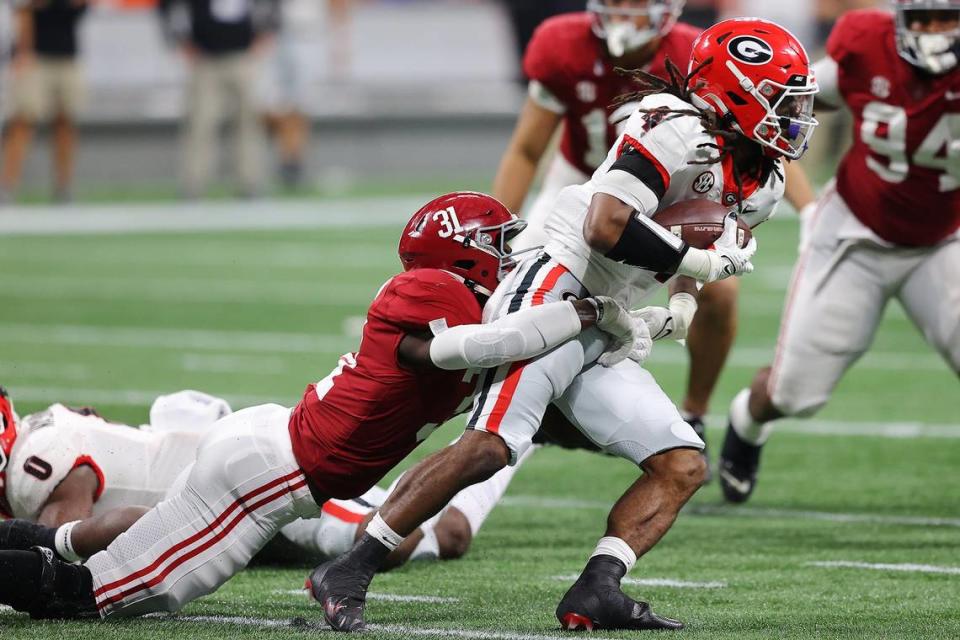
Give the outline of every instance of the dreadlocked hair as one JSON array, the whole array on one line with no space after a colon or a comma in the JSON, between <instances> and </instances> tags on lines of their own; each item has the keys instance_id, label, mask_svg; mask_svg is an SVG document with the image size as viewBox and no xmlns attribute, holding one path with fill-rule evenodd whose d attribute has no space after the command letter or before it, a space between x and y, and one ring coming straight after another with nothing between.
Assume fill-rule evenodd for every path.
<instances>
[{"instance_id":1,"label":"dreadlocked hair","mask_svg":"<svg viewBox=\"0 0 960 640\"><path fill-rule=\"evenodd\" d=\"M665 61L666 80L641 69L630 69L616 68L615 72L629 77L640 88L636 91L618 96L611 105L615 107L632 102L638 102L651 95L669 94L690 105L689 109L673 109L666 107L638 110L649 115L658 114L666 120L684 116L698 117L705 132L722 143L702 143L697 147L715 150L717 155L703 160L692 160L689 164L702 165L711 165L723 162L727 157L732 158L735 169L733 173L737 188L738 207L743 208L743 181L739 167L743 164L758 164L755 170L760 184L765 184L772 174L783 182L784 178L775 161L761 154L756 160L742 156L742 145L743 135L733 129L734 117L729 113L719 118L713 111L694 106L691 95L698 86L691 87L691 79L712 62L713 58L708 58L685 74L667 57Z\"/></svg>"}]
</instances>

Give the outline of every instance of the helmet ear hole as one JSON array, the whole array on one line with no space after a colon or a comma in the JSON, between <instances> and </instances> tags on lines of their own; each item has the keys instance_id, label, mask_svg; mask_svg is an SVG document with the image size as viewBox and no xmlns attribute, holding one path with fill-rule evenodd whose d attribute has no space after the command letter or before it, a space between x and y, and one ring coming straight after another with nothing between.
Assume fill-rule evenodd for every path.
<instances>
[{"instance_id":1,"label":"helmet ear hole","mask_svg":"<svg viewBox=\"0 0 960 640\"><path fill-rule=\"evenodd\" d=\"M453 263L454 267L466 270L470 270L476 265L476 261L468 260L458 260ZM486 272L483 273L486 275Z\"/></svg>"},{"instance_id":2,"label":"helmet ear hole","mask_svg":"<svg viewBox=\"0 0 960 640\"><path fill-rule=\"evenodd\" d=\"M728 98L735 104L739 106L745 106L749 103L745 99L733 92L727 92Z\"/></svg>"}]
</instances>

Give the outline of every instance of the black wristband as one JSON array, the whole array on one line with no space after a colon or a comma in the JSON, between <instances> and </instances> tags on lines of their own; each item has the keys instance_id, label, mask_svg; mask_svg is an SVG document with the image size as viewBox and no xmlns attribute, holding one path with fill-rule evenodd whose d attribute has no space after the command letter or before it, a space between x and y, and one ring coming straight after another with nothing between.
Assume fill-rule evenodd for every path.
<instances>
[{"instance_id":1,"label":"black wristband","mask_svg":"<svg viewBox=\"0 0 960 640\"><path fill-rule=\"evenodd\" d=\"M612 260L659 273L674 274L689 248L687 243L641 213L636 211L629 219L618 242L605 256Z\"/></svg>"}]
</instances>

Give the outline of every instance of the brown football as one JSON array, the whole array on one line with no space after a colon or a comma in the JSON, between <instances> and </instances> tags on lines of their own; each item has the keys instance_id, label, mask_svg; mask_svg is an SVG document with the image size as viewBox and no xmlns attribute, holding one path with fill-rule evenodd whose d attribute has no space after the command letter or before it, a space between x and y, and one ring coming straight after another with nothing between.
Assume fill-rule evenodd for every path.
<instances>
[{"instance_id":1,"label":"brown football","mask_svg":"<svg viewBox=\"0 0 960 640\"><path fill-rule=\"evenodd\" d=\"M724 217L730 212L728 208L711 200L701 199L692 199L676 203L656 213L652 218L656 222L684 240L692 247L703 249L709 248L722 233ZM752 236L750 229L743 220L738 220L738 243L742 248L748 243Z\"/></svg>"}]
</instances>

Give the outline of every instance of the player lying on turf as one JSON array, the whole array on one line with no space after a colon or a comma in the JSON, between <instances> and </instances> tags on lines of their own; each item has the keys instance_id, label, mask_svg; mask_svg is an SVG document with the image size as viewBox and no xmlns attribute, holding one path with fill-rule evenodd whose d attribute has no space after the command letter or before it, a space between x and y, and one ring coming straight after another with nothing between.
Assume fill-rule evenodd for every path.
<instances>
[{"instance_id":1,"label":"player lying on turf","mask_svg":"<svg viewBox=\"0 0 960 640\"><path fill-rule=\"evenodd\" d=\"M0 386L0 516L15 519L0 521L0 549L28 549L38 543L53 549L60 559L74 561L86 558L103 549L158 502L180 490L187 468L194 462L199 442L212 424L232 411L227 401L196 391L184 391L158 397L150 407L150 423L139 428L106 420L90 407L74 409L58 403L21 419L15 412L12 397ZM356 500L325 502L320 517L292 522L281 530L283 538L299 547L299 555L309 557L339 555L353 543L344 541L340 530L354 527L370 504L381 504L385 492L376 486ZM441 541L461 538L462 523L451 515L437 531ZM404 547L395 556L404 559L410 553Z\"/></svg>"},{"instance_id":2,"label":"player lying on turf","mask_svg":"<svg viewBox=\"0 0 960 640\"><path fill-rule=\"evenodd\" d=\"M699 29L681 21L685 0L588 0L586 12L561 14L545 21L536 29L524 56L524 74L530 79L528 95L493 183L493 195L514 211L520 210L557 129L561 129L560 147L549 161L538 195L523 216L529 225L514 243L517 248L547 243L546 221L563 187L585 183L606 158L607 152L622 132L628 116L637 108L636 102L616 99L634 89L633 78L618 69L642 69L659 78L667 79L666 60L688 61ZM684 341L691 356L686 388L680 407L682 415L706 444L704 419L712 395L736 335L739 280L732 278L708 284L697 297L698 310ZM799 165L785 166L786 198L795 205L812 197L812 190ZM688 294L679 291L669 302L680 309L692 304ZM722 185L705 178L698 193L722 189Z\"/></svg>"},{"instance_id":3,"label":"player lying on turf","mask_svg":"<svg viewBox=\"0 0 960 640\"><path fill-rule=\"evenodd\" d=\"M746 502L755 487L761 451L775 420L783 416L808 417L824 406L844 373L869 347L888 301L897 298L912 321L954 372L960 374L960 135L957 98L960 94L960 0L895 0L895 13L876 10L851 11L837 22L827 44L827 57L816 64L816 76L825 90L821 98L833 106L845 102L853 114L853 145L811 215L803 216L801 251L789 289L772 367L762 369L730 405L730 421L718 469L724 494L730 502Z\"/></svg>"},{"instance_id":4,"label":"player lying on turf","mask_svg":"<svg viewBox=\"0 0 960 640\"><path fill-rule=\"evenodd\" d=\"M650 346L645 323L632 317L612 299L592 297L574 301L540 301L517 315L480 325L484 301L514 264L507 242L524 224L495 200L482 194L456 193L432 201L413 216L401 236L400 257L406 271L385 283L370 307L359 352L342 356L336 369L320 382L308 386L301 402L293 409L268 404L239 411L218 421L201 443L183 490L155 506L106 548L81 565L64 564L47 548L0 552L0 602L40 618L92 618L179 610L185 603L214 591L239 570L285 525L301 517L315 517L328 499L359 497L446 420L470 406L476 380L484 368L534 357L565 343L590 327L609 365L628 357L644 358Z\"/></svg>"},{"instance_id":5,"label":"player lying on turf","mask_svg":"<svg viewBox=\"0 0 960 640\"><path fill-rule=\"evenodd\" d=\"M686 76L672 67L672 85L641 72L640 108L630 116L623 133L588 183L563 189L546 224L551 239L542 253L526 260L501 283L484 312L491 319L509 317L533 304L598 293L612 296L631 307L658 288L670 274L683 275L694 292L694 281L711 282L750 271L755 242L740 248L732 215L712 252L694 248L649 219L662 208L694 198L705 198L736 210L753 227L771 215L783 194L781 157L800 158L816 122L811 113L816 86L803 45L781 27L760 19L719 22L698 37ZM585 436L608 452L639 464L644 473L612 507L606 531L578 580L563 597L555 613L564 628L677 629L683 624L654 615L647 604L634 601L620 590L621 577L668 531L679 511L705 478L706 466L699 453L704 444L651 377L637 362L583 369L599 355L587 333L543 355L486 372L465 433L457 443L429 457L408 472L348 554L315 570L311 577L312 590L334 629L362 629L366 590L383 558L408 534L443 508L457 493L518 461L530 446L548 405L554 403Z\"/></svg>"}]
</instances>

